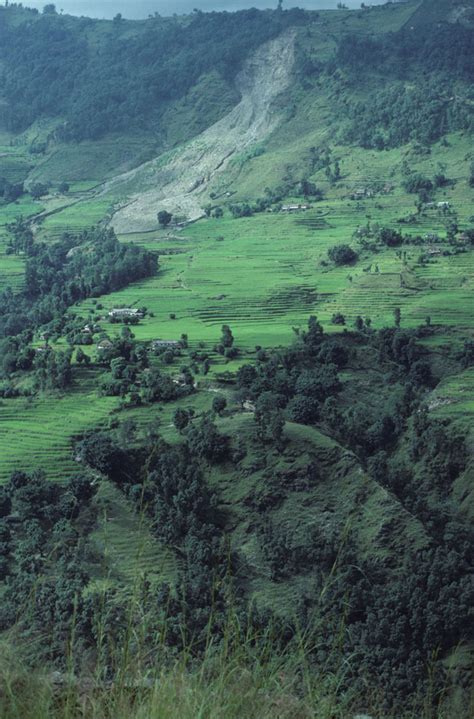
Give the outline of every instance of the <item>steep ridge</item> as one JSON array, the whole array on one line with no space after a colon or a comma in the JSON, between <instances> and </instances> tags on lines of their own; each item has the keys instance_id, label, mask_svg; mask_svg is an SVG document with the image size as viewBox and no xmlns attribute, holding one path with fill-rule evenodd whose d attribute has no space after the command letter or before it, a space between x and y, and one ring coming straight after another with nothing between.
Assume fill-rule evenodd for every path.
<instances>
[{"instance_id":1,"label":"steep ridge","mask_svg":"<svg viewBox=\"0 0 474 719\"><path fill-rule=\"evenodd\" d=\"M226 116L189 143L169 156L160 156L108 182L102 193L127 198L115 213L111 223L118 232L145 231L156 227L156 214L158 209L165 209L193 220L201 216L205 194L210 182L216 174L224 170L232 157L267 137L278 125L280 117L272 106L278 97L290 85L294 59L295 31L291 30L265 44L248 59L236 82L241 99L237 106Z\"/></svg>"}]
</instances>

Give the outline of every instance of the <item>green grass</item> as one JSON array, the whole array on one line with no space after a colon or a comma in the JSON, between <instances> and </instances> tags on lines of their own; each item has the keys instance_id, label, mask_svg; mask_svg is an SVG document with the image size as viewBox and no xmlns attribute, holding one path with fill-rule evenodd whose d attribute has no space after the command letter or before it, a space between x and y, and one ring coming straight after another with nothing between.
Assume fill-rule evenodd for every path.
<instances>
[{"instance_id":1,"label":"green grass","mask_svg":"<svg viewBox=\"0 0 474 719\"><path fill-rule=\"evenodd\" d=\"M131 135L111 135L98 141L84 141L80 143L59 144L43 159L38 163L31 175L32 179L50 182L54 185L64 181L72 183L81 182L89 182L95 178L95 184L115 174L129 170L138 163L149 159L155 145L154 139L148 135L137 136Z\"/></svg>"},{"instance_id":2,"label":"green grass","mask_svg":"<svg viewBox=\"0 0 474 719\"><path fill-rule=\"evenodd\" d=\"M410 147L383 152L369 151L360 148L334 147L333 157L340 160L342 180L334 186L329 185L322 170L311 178L326 192L326 199L314 205L312 210L298 216L267 214L236 220L226 216L221 220L203 220L178 233L151 233L123 236L123 240L142 244L160 254L161 270L159 276L106 298L107 308L119 304L145 304L156 316L144 322L135 330L139 339L150 340L156 337L177 337L185 331L193 342L215 343L221 323L230 322L240 347L251 349L257 344L271 346L288 343L292 335L291 327L303 324L310 313L317 313L327 326L334 312L343 312L351 323L358 314L370 316L376 328L392 322L393 308L401 306L404 326L418 325L429 314L434 322L472 326L473 251L455 256L434 258L425 267L416 263L422 248L407 245L407 267L388 249L373 255L362 252L360 260L354 268L324 267L320 265L331 245L352 241L353 231L368 224L395 227L413 236L434 233L445 239L448 218L436 210L427 210L409 223L399 224L398 220L414 213L416 197L402 191L400 169L403 160L432 178L442 165L447 175L455 184L436 193L436 201L449 201L461 230L471 226L473 190L468 187L468 138L462 134L449 135L447 147L439 142L427 156L414 155ZM296 169L311 142L317 144L318 132L313 130L320 108L309 108L307 118L302 108L285 129L291 140L284 142L277 132L268 143L265 153L247 162L235 172L232 166L214 189L235 189L237 200L263 195L262 187L275 186L290 160ZM375 183L390 183L394 188L389 195L379 195L357 202L348 197L357 188L370 187ZM86 202L72 209L84 223ZM50 223L62 224L68 212L50 218ZM175 314L178 319L170 321L169 314ZM440 250L450 249L444 241Z\"/></svg>"},{"instance_id":3,"label":"green grass","mask_svg":"<svg viewBox=\"0 0 474 719\"><path fill-rule=\"evenodd\" d=\"M0 233L0 291L4 290L6 287L10 287L15 290L21 290L24 282L24 258L14 255L7 255L5 251L5 242Z\"/></svg>"},{"instance_id":4,"label":"green grass","mask_svg":"<svg viewBox=\"0 0 474 719\"><path fill-rule=\"evenodd\" d=\"M13 221L18 217L22 216L26 218L37 214L43 210L43 205L39 202L33 201L29 195L25 195L17 201L0 207L0 227Z\"/></svg>"},{"instance_id":5,"label":"green grass","mask_svg":"<svg viewBox=\"0 0 474 719\"><path fill-rule=\"evenodd\" d=\"M80 232L93 226L104 220L108 216L110 209L110 202L94 198L89 199L87 202L76 202L72 197L65 201L70 204L63 211L47 216L41 226L41 238L52 240L59 238L65 232Z\"/></svg>"},{"instance_id":6,"label":"green grass","mask_svg":"<svg viewBox=\"0 0 474 719\"><path fill-rule=\"evenodd\" d=\"M447 378L439 384L430 398L429 407L430 411L436 416L450 418L462 423L466 429L472 428L472 419L474 415L474 368L471 367L463 372Z\"/></svg>"},{"instance_id":7,"label":"green grass","mask_svg":"<svg viewBox=\"0 0 474 719\"><path fill-rule=\"evenodd\" d=\"M97 526L90 539L100 553L102 565L93 578L91 589L115 584L130 588L139 577L147 574L150 579L173 582L177 576L178 561L173 552L159 543L153 535L147 519L137 514L118 489L109 482L102 482L97 497L99 509Z\"/></svg>"},{"instance_id":8,"label":"green grass","mask_svg":"<svg viewBox=\"0 0 474 719\"><path fill-rule=\"evenodd\" d=\"M289 343L293 326L304 325L310 314L318 314L329 331L332 313L342 312L350 325L357 315L371 316L375 328L392 324L394 307L401 307L404 326L412 327L422 323L428 314L434 323L471 327L474 306L472 292L474 281L473 250L454 256L433 258L427 266L416 264L422 248L408 245L406 266L397 256L396 250L387 248L375 254L362 251L355 267L322 266L329 248L338 243L350 241L357 250L357 243L351 240L352 230L366 222L367 208L358 211L354 203L334 200L321 203L314 209L297 217L278 214L264 214L238 220L229 219L201 221L170 239L163 236L126 237L160 253L174 251L180 254L160 254L160 271L157 277L133 285L102 300L106 310L119 305L146 306L155 316L144 320L135 330L138 339L177 338L185 331L193 342L215 343L219 337L221 324L231 324L238 345L244 349ZM394 216L399 206L371 210L372 222L394 225ZM427 217L423 229L415 225L403 228L413 234L423 231L441 231L438 217ZM78 311L93 310L89 300ZM105 325L113 334L116 328ZM324 217L325 226L321 226L320 217ZM440 249L449 249L445 242Z\"/></svg>"},{"instance_id":9,"label":"green grass","mask_svg":"<svg viewBox=\"0 0 474 719\"><path fill-rule=\"evenodd\" d=\"M2 146L0 143L0 177L4 178L12 183L19 183L25 180L33 164L32 159L16 148L9 146Z\"/></svg>"},{"instance_id":10,"label":"green grass","mask_svg":"<svg viewBox=\"0 0 474 719\"><path fill-rule=\"evenodd\" d=\"M74 461L72 450L72 437L105 421L108 415L117 405L115 398L99 397L95 386L96 375L94 370L76 370L77 385L65 395L40 395L32 399L1 399L0 404L0 481L5 482L14 470L29 470L36 468L44 470L49 478L54 481L62 481L78 472L78 466Z\"/></svg>"},{"instance_id":11,"label":"green grass","mask_svg":"<svg viewBox=\"0 0 474 719\"><path fill-rule=\"evenodd\" d=\"M428 155L416 155L412 147L380 152L339 145L331 129L331 88L314 87L311 93L294 88L281 103L297 106L293 115L258 148L264 152L240 155L211 187L219 195L232 190L232 200L253 200L288 177L294 181L306 176L325 192L325 199L297 217L271 212L244 219L203 220L183 230L122 236L120 240L145 246L160 255L159 274L99 300L105 309L98 311L92 299L81 303L70 312L105 315L114 305L147 306L150 314L133 330L138 340L177 339L186 332L192 351L201 343L212 355L214 365L195 393L181 401L120 410L118 399L98 396L98 368L74 369L74 387L64 395L43 394L34 398L0 400L0 482L5 482L14 470L43 469L50 480L61 482L82 469L73 458L73 438L88 430L133 419L140 442L153 422L167 442L178 441L172 415L178 406L192 407L197 416L210 410L218 374L253 358L256 345L271 347L290 344L294 328L304 327L310 314L317 314L328 333L342 330L330 324L333 313L343 312L350 327L358 315L371 318L375 328L393 324L393 310L400 306L403 327L416 327L428 317L441 328L423 343L435 352L462 347L464 337L473 333L474 249L455 255L434 257L427 265L417 263L421 247L405 244L406 263L391 248L372 253L361 250L352 233L367 224L396 227L412 236L438 233L446 251L446 218L434 209L403 225L397 221L413 213L416 199L401 189L402 162L431 177L442 168L454 184L436 193L436 201L450 201L461 229L472 226L474 192L467 183L472 140L461 133L448 136L448 144L437 143ZM289 477L284 498L268 509L267 515L277 526L289 528L302 543L310 529L331 526L355 541L358 558L371 558L395 567L409 545L421 549L429 542L425 529L395 498L366 474L353 455L313 428L286 423L284 452L263 449L252 440L254 423L251 414L239 412L229 390L218 388L229 400L229 409L217 424L236 442L244 439L248 454L239 465L224 464L209 470L209 481L219 497L227 534L248 567L248 595L289 618L299 597L315 589L304 574L277 582L271 579L256 529L262 517L253 500L266 492L272 495L274 478ZM231 658L213 650L202 665L156 670L149 692L98 689L87 698L90 717L161 719L168 717L223 719L255 717L346 719L360 712L382 716L373 697L335 699L344 672L317 677L306 670L306 656L278 657L260 662L244 645ZM99 183L156 153L152 140L134 137L109 137L102 141L57 146L44 157L28 155L27 147L50 127L30 129L11 146L12 137L0 135L0 175L19 182L31 171L32 179L70 182L70 194L35 203L26 195L17 203L0 207L0 288L22 289L24 258L6 255L6 224L20 215L47 213L36 238L53 241L66 231L78 232L110 217L110 202L93 193ZM100 560L91 563L90 592L118 586L128 594L145 573L155 581L174 581L180 568L179 556L156 541L150 525L111 483L103 481L97 496L98 522L91 539ZM45 675L30 675L6 654L0 669L0 717L7 719L71 718L76 715L77 688L54 694ZM326 13L299 38L321 59L330 56L337 33L397 31L422 0L366 12L363 22L355 13ZM474 372L473 368L445 377L426 401L431 415L471 429L474 410ZM369 411L384 383L367 360L363 378L356 368L344 371L340 404L344 409L363 396ZM329 144L341 167L342 181L331 186L322 170L310 174L307 148ZM242 356L230 364L211 352L224 322L230 324ZM326 263L328 249L339 243L349 243L361 254L355 266L338 268ZM323 469L324 481L303 490L290 484L315 458ZM393 192L356 202L349 199L350 192L376 183L393 183ZM457 480L452 496L466 512L473 512L468 472ZM178 140L194 116L184 106L173 137ZM458 707L441 708L436 719L464 716ZM164 371L175 373L190 360L187 353ZM113 336L121 327L102 320L100 325ZM422 708L405 719L429 717Z\"/></svg>"},{"instance_id":12,"label":"green grass","mask_svg":"<svg viewBox=\"0 0 474 719\"><path fill-rule=\"evenodd\" d=\"M54 686L54 677L44 669L34 671L22 662L18 652L5 642L2 646L0 711L3 719L72 719L84 715L93 719L231 719L346 719L357 716L382 716L386 719L450 719L455 716L466 719L472 706L472 698L464 705L444 691L436 710L432 710L428 697L418 697L413 708L401 713L381 709L381 697L374 692L358 695L352 690L340 691L348 669L343 663L334 671L314 671L309 659L309 650L304 639L288 651L275 651L269 638L260 643L259 650L252 647L252 636L240 637L230 620L225 642L219 647L210 646L201 662L188 662L186 655L160 663L150 671L140 675L139 667L129 666L130 651L138 647L123 648L118 682L106 683L95 677L77 678L68 674L61 675L59 685Z\"/></svg>"}]
</instances>

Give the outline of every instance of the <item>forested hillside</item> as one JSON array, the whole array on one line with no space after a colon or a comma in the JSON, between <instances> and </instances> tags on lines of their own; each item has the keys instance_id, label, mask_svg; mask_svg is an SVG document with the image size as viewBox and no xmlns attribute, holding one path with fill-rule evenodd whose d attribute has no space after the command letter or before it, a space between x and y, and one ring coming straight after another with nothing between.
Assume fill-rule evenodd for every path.
<instances>
[{"instance_id":1,"label":"forested hillside","mask_svg":"<svg viewBox=\"0 0 474 719\"><path fill-rule=\"evenodd\" d=\"M472 0L411 0L374 7L313 11L296 9L202 13L141 21L76 19L47 4L42 13L8 2L0 11L0 654L0 715L6 719L96 717L277 717L281 719L470 719L473 715L474 487L474 6Z\"/></svg>"},{"instance_id":2,"label":"forested hillside","mask_svg":"<svg viewBox=\"0 0 474 719\"><path fill-rule=\"evenodd\" d=\"M57 136L70 140L96 139L107 133L140 128L160 134L160 122L167 105L185 96L203 76L212 74L222 96L213 113L222 113L234 99L232 82L248 54L289 26L303 21L304 13L296 10L286 13L247 11L236 13L195 13L188 18L157 19L144 23L131 23L118 18L112 23L102 23L85 18L78 20L52 13L22 13L21 22L15 22L17 14L12 7L0 9L0 55L3 65L2 93L4 98L3 123L7 130L22 131L41 117L56 117L61 120ZM208 117L203 103L201 110L204 116L199 118L202 124L218 118L210 112Z\"/></svg>"}]
</instances>

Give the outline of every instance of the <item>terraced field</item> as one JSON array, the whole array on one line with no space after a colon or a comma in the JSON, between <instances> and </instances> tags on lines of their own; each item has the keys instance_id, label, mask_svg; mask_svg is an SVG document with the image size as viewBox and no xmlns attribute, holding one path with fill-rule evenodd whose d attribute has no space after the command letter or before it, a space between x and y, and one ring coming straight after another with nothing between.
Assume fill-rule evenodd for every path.
<instances>
[{"instance_id":1,"label":"terraced field","mask_svg":"<svg viewBox=\"0 0 474 719\"><path fill-rule=\"evenodd\" d=\"M77 465L74 461L72 450L72 437L105 421L108 415L118 404L114 398L99 398L95 385L96 373L93 369L87 371L76 369L75 374L76 383L73 389L63 396L47 395L36 397L32 400L21 398L0 400L0 482L5 481L13 471L18 469L25 470L36 468L44 470L49 478L54 481L61 481L77 472Z\"/></svg>"},{"instance_id":2,"label":"terraced field","mask_svg":"<svg viewBox=\"0 0 474 719\"><path fill-rule=\"evenodd\" d=\"M132 588L146 573L148 577L159 577L163 580L171 581L175 578L178 567L178 561L171 551L163 546L153 537L149 523L145 517L137 515L117 488L108 482L102 482L98 495L99 519L97 528L91 538L100 552L104 564L97 573L96 580L100 582L116 583Z\"/></svg>"},{"instance_id":3,"label":"terraced field","mask_svg":"<svg viewBox=\"0 0 474 719\"><path fill-rule=\"evenodd\" d=\"M460 374L448 378L439 385L433 394L429 405L430 411L441 417L447 417L458 420L467 427L472 429L472 419L474 412L474 368L470 367Z\"/></svg>"},{"instance_id":4,"label":"terraced field","mask_svg":"<svg viewBox=\"0 0 474 719\"><path fill-rule=\"evenodd\" d=\"M93 196L88 197L86 192L82 190L77 190L75 195L67 199L68 206L64 209L56 213L51 212L40 225L38 234L43 239L50 241L57 239L65 232L79 232L95 225L107 218L110 208L110 201L96 200ZM86 197L80 196L85 194Z\"/></svg>"},{"instance_id":5,"label":"terraced field","mask_svg":"<svg viewBox=\"0 0 474 719\"><path fill-rule=\"evenodd\" d=\"M23 258L13 255L8 255L6 252L6 248L5 237L0 234L0 291L5 289L6 287L10 287L14 290L22 290L24 279L24 263Z\"/></svg>"},{"instance_id":6,"label":"terraced field","mask_svg":"<svg viewBox=\"0 0 474 719\"><path fill-rule=\"evenodd\" d=\"M351 237L354 229L367 223L395 226L407 199L389 197L360 203L336 200L320 203L303 215L263 214L241 219L204 220L177 234L161 232L123 237L157 251L160 257L161 271L157 277L134 285L103 300L106 307L146 305L154 315L136 328L136 336L143 340L178 337L185 331L193 342L216 343L222 322L230 324L241 348L252 349L256 345L273 346L290 341L293 326L302 325L313 312L320 317L330 332L333 328L329 323L334 312L342 312L350 325L357 315L370 316L375 327L392 324L394 307L401 307L404 326L415 326L430 316L433 323L471 325L474 307L473 301L474 267L472 250L463 247L461 254L453 254L447 243L443 216L436 211L427 213L415 223L402 225L403 231L412 235L439 234L441 240L436 246L440 254L432 257L427 264L419 264L418 259L424 248L417 245L403 245L404 257L395 249L387 248L375 254L364 250ZM327 262L327 249L341 242L350 242L360 253L359 261L352 267L335 267ZM87 302L78 311L93 310L92 302Z\"/></svg>"}]
</instances>

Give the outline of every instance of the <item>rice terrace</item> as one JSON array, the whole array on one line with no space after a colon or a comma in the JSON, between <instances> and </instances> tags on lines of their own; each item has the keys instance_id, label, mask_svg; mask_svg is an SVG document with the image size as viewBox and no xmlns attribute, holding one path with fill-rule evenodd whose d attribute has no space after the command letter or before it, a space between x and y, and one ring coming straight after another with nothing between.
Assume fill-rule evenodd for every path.
<instances>
[{"instance_id":1,"label":"rice terrace","mask_svg":"<svg viewBox=\"0 0 474 719\"><path fill-rule=\"evenodd\" d=\"M40 11L7 1L0 11L0 568L1 717L272 717L468 719L474 713L473 666L474 636L474 144L474 5L472 0L422 0L293 8L280 0L275 7L168 15L129 20L118 12L111 21L70 15L47 3Z\"/></svg>"}]
</instances>

